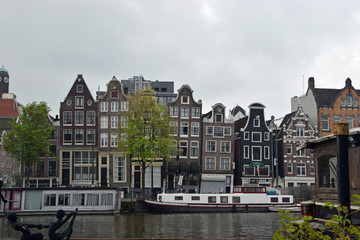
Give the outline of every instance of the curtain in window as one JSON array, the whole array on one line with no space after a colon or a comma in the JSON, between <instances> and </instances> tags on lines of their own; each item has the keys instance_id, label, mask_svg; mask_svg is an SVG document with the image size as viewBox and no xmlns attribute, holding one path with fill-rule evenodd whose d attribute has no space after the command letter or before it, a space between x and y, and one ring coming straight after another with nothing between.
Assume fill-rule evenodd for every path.
<instances>
[{"instance_id":1,"label":"curtain in window","mask_svg":"<svg viewBox=\"0 0 360 240\"><path fill-rule=\"evenodd\" d=\"M27 191L25 195L25 204L24 209L27 210L39 210L41 209L42 199L42 191Z\"/></svg>"}]
</instances>

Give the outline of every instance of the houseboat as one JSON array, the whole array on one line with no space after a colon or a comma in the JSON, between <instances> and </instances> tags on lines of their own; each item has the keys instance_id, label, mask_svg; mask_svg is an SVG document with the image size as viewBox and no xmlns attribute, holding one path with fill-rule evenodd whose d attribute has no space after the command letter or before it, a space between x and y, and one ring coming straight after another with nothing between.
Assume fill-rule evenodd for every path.
<instances>
[{"instance_id":1,"label":"houseboat","mask_svg":"<svg viewBox=\"0 0 360 240\"><path fill-rule=\"evenodd\" d=\"M54 214L57 210L62 209L65 211L72 211L76 208L78 208L79 213L94 214L109 214L119 212L121 203L120 199L121 195L118 190L111 188L33 188L10 188L6 189L3 189L3 195L9 202L5 204L1 202L1 206L0 215L5 213L3 211L14 211L20 215L50 214Z\"/></svg>"},{"instance_id":2,"label":"houseboat","mask_svg":"<svg viewBox=\"0 0 360 240\"><path fill-rule=\"evenodd\" d=\"M233 189L233 193L220 193L214 194L210 193L206 194L186 193L162 193L157 195L157 201L144 200L144 205L149 211L158 212L231 212L254 211L269 211L269 207L282 206L280 207L290 206L294 206L294 200L292 195L280 195L278 191L274 190L271 191L265 187L258 187L236 186Z\"/></svg>"}]
</instances>

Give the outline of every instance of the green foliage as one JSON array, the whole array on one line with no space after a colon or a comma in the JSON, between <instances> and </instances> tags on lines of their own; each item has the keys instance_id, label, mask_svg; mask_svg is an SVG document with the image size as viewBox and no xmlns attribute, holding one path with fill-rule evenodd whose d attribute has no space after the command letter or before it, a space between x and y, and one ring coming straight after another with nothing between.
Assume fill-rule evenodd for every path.
<instances>
[{"instance_id":1,"label":"green foliage","mask_svg":"<svg viewBox=\"0 0 360 240\"><path fill-rule=\"evenodd\" d=\"M48 119L48 114L49 110L45 102L41 102L38 104L33 102L21 108L21 112L18 121L15 119L11 122L12 128L3 138L3 144L4 148L12 158L16 159L17 162L28 167L30 167L38 161L40 156L46 153L50 154L49 147L50 145L48 141L50 139L53 128Z\"/></svg>"},{"instance_id":2,"label":"green foliage","mask_svg":"<svg viewBox=\"0 0 360 240\"><path fill-rule=\"evenodd\" d=\"M125 155L131 156L131 161L136 162L141 166L143 173L145 173L145 169L153 162L157 160L170 160L171 152L174 141L170 134L170 122L168 114L165 107L156 101L155 92L150 89L146 89L128 96L127 100L129 105L128 110L124 115L123 111L119 119L126 120L126 123L119 124L119 150L125 153ZM142 189L144 189L144 178L142 178Z\"/></svg>"},{"instance_id":3,"label":"green foliage","mask_svg":"<svg viewBox=\"0 0 360 240\"><path fill-rule=\"evenodd\" d=\"M272 239L326 239L360 239L360 229L351 224L350 217L354 214L360 211L360 210L349 212L348 208L330 203L326 203L323 207L328 207L331 209L336 209L337 213L328 221L323 225L319 224L315 224L312 217L303 217L301 222L297 217L293 218L290 216L288 211L283 211L279 210L280 216L279 225L280 223L280 229L277 230ZM355 194L352 198L358 199L352 203L356 204L360 204L360 196Z\"/></svg>"}]
</instances>

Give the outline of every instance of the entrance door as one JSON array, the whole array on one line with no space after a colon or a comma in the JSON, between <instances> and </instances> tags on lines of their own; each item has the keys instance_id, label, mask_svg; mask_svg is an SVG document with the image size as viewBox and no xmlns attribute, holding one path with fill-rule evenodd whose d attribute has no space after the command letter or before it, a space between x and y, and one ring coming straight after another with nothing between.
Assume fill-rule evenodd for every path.
<instances>
[{"instance_id":1,"label":"entrance door","mask_svg":"<svg viewBox=\"0 0 360 240\"><path fill-rule=\"evenodd\" d=\"M107 187L107 168L101 168L101 187Z\"/></svg>"},{"instance_id":2,"label":"entrance door","mask_svg":"<svg viewBox=\"0 0 360 240\"><path fill-rule=\"evenodd\" d=\"M62 172L62 185L67 186L69 185L70 181L69 175L70 171L69 169L63 169Z\"/></svg>"},{"instance_id":3,"label":"entrance door","mask_svg":"<svg viewBox=\"0 0 360 240\"><path fill-rule=\"evenodd\" d=\"M168 189L174 189L174 174L169 174L168 177Z\"/></svg>"},{"instance_id":4,"label":"entrance door","mask_svg":"<svg viewBox=\"0 0 360 240\"><path fill-rule=\"evenodd\" d=\"M141 172L137 171L135 171L134 174L134 187L135 189L139 189L141 185L140 182L140 178L141 180L140 175L141 177Z\"/></svg>"}]
</instances>

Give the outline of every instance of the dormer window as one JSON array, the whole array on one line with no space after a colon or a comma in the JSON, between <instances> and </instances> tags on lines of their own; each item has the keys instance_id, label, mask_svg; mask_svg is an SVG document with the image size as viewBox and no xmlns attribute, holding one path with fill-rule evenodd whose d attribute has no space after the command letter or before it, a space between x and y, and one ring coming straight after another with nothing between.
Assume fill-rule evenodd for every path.
<instances>
[{"instance_id":1,"label":"dormer window","mask_svg":"<svg viewBox=\"0 0 360 240\"><path fill-rule=\"evenodd\" d=\"M190 103L189 102L189 97L187 96L182 96L181 99L181 103L186 104Z\"/></svg>"},{"instance_id":2,"label":"dormer window","mask_svg":"<svg viewBox=\"0 0 360 240\"><path fill-rule=\"evenodd\" d=\"M254 127L260 127L260 120L257 116L257 118L254 118L253 123Z\"/></svg>"},{"instance_id":3,"label":"dormer window","mask_svg":"<svg viewBox=\"0 0 360 240\"><path fill-rule=\"evenodd\" d=\"M83 86L81 85L77 85L77 89L76 87L77 91L77 93L82 93L83 91Z\"/></svg>"},{"instance_id":4,"label":"dormer window","mask_svg":"<svg viewBox=\"0 0 360 240\"><path fill-rule=\"evenodd\" d=\"M215 117L215 122L220 123L222 122L222 114L216 114Z\"/></svg>"}]
</instances>

